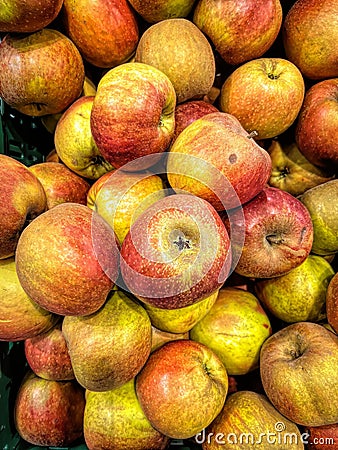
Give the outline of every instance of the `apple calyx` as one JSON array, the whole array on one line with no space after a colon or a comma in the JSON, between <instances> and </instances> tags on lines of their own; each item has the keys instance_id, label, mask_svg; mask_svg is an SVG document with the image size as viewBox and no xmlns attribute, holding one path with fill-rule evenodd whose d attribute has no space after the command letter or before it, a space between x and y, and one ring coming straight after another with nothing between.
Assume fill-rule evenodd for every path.
<instances>
[{"instance_id":1,"label":"apple calyx","mask_svg":"<svg viewBox=\"0 0 338 450\"><path fill-rule=\"evenodd\" d=\"M179 251L181 251L185 249L189 249L191 248L190 243L190 241L184 237L182 239L182 237L180 234L177 239L172 242L178 247Z\"/></svg>"},{"instance_id":2,"label":"apple calyx","mask_svg":"<svg viewBox=\"0 0 338 450\"><path fill-rule=\"evenodd\" d=\"M278 233L273 233L266 236L266 238L267 242L271 245L280 245L284 243L284 240L282 236L277 234Z\"/></svg>"},{"instance_id":3,"label":"apple calyx","mask_svg":"<svg viewBox=\"0 0 338 450\"><path fill-rule=\"evenodd\" d=\"M292 361L294 361L298 360L302 357L305 352L307 347L306 347L301 335L297 335L295 341L294 343L293 341L294 346L290 349L288 353L291 357Z\"/></svg>"}]
</instances>

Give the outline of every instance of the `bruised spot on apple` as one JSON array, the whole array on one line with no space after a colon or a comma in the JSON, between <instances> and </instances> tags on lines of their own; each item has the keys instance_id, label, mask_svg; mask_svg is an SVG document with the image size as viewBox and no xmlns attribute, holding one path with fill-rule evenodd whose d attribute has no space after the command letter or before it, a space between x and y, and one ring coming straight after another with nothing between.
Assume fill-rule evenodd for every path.
<instances>
[{"instance_id":1,"label":"bruised spot on apple","mask_svg":"<svg viewBox=\"0 0 338 450\"><path fill-rule=\"evenodd\" d=\"M229 274L231 262L230 253L230 239L220 217L211 204L201 198L186 194L173 194L155 202L138 217L131 227L121 247L121 274L128 289L138 298L142 301L158 308L176 309L186 307L202 300L218 289L222 285Z\"/></svg>"}]
</instances>

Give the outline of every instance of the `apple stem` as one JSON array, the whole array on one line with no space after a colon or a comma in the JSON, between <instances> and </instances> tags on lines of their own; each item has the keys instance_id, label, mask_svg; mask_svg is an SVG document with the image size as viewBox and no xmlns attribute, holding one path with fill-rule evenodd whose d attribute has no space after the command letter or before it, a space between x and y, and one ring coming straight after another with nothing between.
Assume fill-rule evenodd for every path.
<instances>
[{"instance_id":1,"label":"apple stem","mask_svg":"<svg viewBox=\"0 0 338 450\"><path fill-rule=\"evenodd\" d=\"M250 139L254 138L254 137L258 136L258 132L255 130L254 130L250 132L247 137Z\"/></svg>"}]
</instances>

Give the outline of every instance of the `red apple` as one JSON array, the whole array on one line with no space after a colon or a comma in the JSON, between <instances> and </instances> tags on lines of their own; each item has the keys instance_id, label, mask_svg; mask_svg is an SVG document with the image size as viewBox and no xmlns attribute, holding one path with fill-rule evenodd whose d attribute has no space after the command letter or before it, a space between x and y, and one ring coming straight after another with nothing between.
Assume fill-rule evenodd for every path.
<instances>
[{"instance_id":1,"label":"red apple","mask_svg":"<svg viewBox=\"0 0 338 450\"><path fill-rule=\"evenodd\" d=\"M191 11L193 7L196 0L153 0L149 1L139 0L129 0L129 2L138 13L146 22L150 23L154 23L171 18L178 17L187 17Z\"/></svg>"},{"instance_id":2,"label":"red apple","mask_svg":"<svg viewBox=\"0 0 338 450\"><path fill-rule=\"evenodd\" d=\"M62 15L66 33L76 45L80 51L84 59L95 66L102 68L111 68L127 61L133 56L139 39L139 35L138 24L135 13L132 9L127 0L64 0L63 4Z\"/></svg>"},{"instance_id":3,"label":"red apple","mask_svg":"<svg viewBox=\"0 0 338 450\"><path fill-rule=\"evenodd\" d=\"M190 100L177 105L175 111L175 130L171 145L175 141L179 134L189 125L196 120L210 113L218 112L219 111L216 106L206 101L202 100Z\"/></svg>"},{"instance_id":4,"label":"red apple","mask_svg":"<svg viewBox=\"0 0 338 450\"><path fill-rule=\"evenodd\" d=\"M69 202L84 204L84 206L87 202L87 196L90 186L88 182L67 168L64 164L56 162L44 162L33 165L29 169L40 181L45 191L47 200L47 208L50 209L55 206L62 203Z\"/></svg>"},{"instance_id":5,"label":"red apple","mask_svg":"<svg viewBox=\"0 0 338 450\"><path fill-rule=\"evenodd\" d=\"M247 132L257 132L257 139L266 139L278 136L285 132L296 120L303 102L305 91L305 86L301 71L291 62L282 58L275 57L273 58L260 58L251 60L235 69L226 79L222 86L220 96L220 109L237 117L240 122Z\"/></svg>"},{"instance_id":6,"label":"red apple","mask_svg":"<svg viewBox=\"0 0 338 450\"><path fill-rule=\"evenodd\" d=\"M328 286L326 293L326 307L327 319L329 324L337 334L338 332L338 274L336 273L331 280Z\"/></svg>"},{"instance_id":7,"label":"red apple","mask_svg":"<svg viewBox=\"0 0 338 450\"><path fill-rule=\"evenodd\" d=\"M324 80L315 84L306 92L303 104L298 119L295 133L296 141L300 150L309 161L316 165L332 170L337 170L338 166L338 78Z\"/></svg>"},{"instance_id":8,"label":"red apple","mask_svg":"<svg viewBox=\"0 0 338 450\"><path fill-rule=\"evenodd\" d=\"M117 168L137 159L134 169L141 170L156 162L152 159L142 158L146 156L163 152L168 148L174 132L174 117L176 102L176 95L174 87L168 77L162 72L154 67L142 63L130 62L118 66L108 71L99 82L91 113L91 129L94 140L99 150L107 161Z\"/></svg>"},{"instance_id":9,"label":"red apple","mask_svg":"<svg viewBox=\"0 0 338 450\"><path fill-rule=\"evenodd\" d=\"M282 24L282 8L279 0L247 0L239 2L235 0L220 1L208 0L199 0L194 10L193 17L193 22L209 37L217 51L226 62L230 64L237 65L246 61L262 56L272 45L276 39Z\"/></svg>"},{"instance_id":10,"label":"red apple","mask_svg":"<svg viewBox=\"0 0 338 450\"><path fill-rule=\"evenodd\" d=\"M312 79L324 79L338 77L338 49L336 43L338 39L338 29L336 21L338 13L338 5L336 0L323 0L319 2L316 0L296 0L288 12L283 23L283 38L285 51L287 59L294 63L301 71L305 77Z\"/></svg>"},{"instance_id":11,"label":"red apple","mask_svg":"<svg viewBox=\"0 0 338 450\"><path fill-rule=\"evenodd\" d=\"M65 338L62 332L62 321L59 321L55 326L48 331L31 338L26 339L24 342L24 347L26 359L32 371L38 376L47 380L62 381L71 380L75 378L68 350Z\"/></svg>"},{"instance_id":12,"label":"red apple","mask_svg":"<svg viewBox=\"0 0 338 450\"><path fill-rule=\"evenodd\" d=\"M30 116L42 116L61 112L80 96L83 86L85 75L83 60L75 44L67 37L59 31L47 28L43 29L34 33L6 35L0 43L0 95L7 104L21 112Z\"/></svg>"},{"instance_id":13,"label":"red apple","mask_svg":"<svg viewBox=\"0 0 338 450\"><path fill-rule=\"evenodd\" d=\"M21 33L34 32L46 27L57 17L61 9L64 0L50 0L42 2L39 0L10 0L3 4L0 10L0 32L8 32Z\"/></svg>"},{"instance_id":14,"label":"red apple","mask_svg":"<svg viewBox=\"0 0 338 450\"><path fill-rule=\"evenodd\" d=\"M118 272L118 249L115 234L109 225L96 213L91 210L87 206L73 203L63 203L47 211L39 216L26 227L19 239L16 254L16 266L19 279L23 288L30 297L43 308L61 315L83 315L90 314L98 310L104 303L108 294L113 286Z\"/></svg>"},{"instance_id":15,"label":"red apple","mask_svg":"<svg viewBox=\"0 0 338 450\"><path fill-rule=\"evenodd\" d=\"M47 331L53 327L59 319L58 316L42 308L31 299L24 291L17 277L15 262L14 257L0 260L0 341L5 341L9 342L16 341L21 341L38 335Z\"/></svg>"},{"instance_id":16,"label":"red apple","mask_svg":"<svg viewBox=\"0 0 338 450\"><path fill-rule=\"evenodd\" d=\"M271 168L271 160L267 152L252 139L234 116L221 112L215 112L203 116L186 127L178 136L170 149L167 164L167 177L172 188L176 191L188 192L205 199L213 205L218 211L237 207L251 199L261 191L269 179Z\"/></svg>"},{"instance_id":17,"label":"red apple","mask_svg":"<svg viewBox=\"0 0 338 450\"><path fill-rule=\"evenodd\" d=\"M257 196L243 206L243 216L236 218L236 212L228 214L228 217L224 217L224 222L229 231L231 223L235 233L244 232L245 237L241 255L235 269L237 273L243 276L254 278L266 278L277 277L287 273L304 262L311 250L313 239L313 226L310 214L302 202L285 191L271 187L265 187ZM232 239L232 244L235 249L238 244Z\"/></svg>"},{"instance_id":18,"label":"red apple","mask_svg":"<svg viewBox=\"0 0 338 450\"><path fill-rule=\"evenodd\" d=\"M0 259L7 258L14 255L19 237L22 231L29 222L47 209L47 202L44 188L38 179L25 165L11 157L0 154L0 181L2 193L0 203Z\"/></svg>"},{"instance_id":19,"label":"red apple","mask_svg":"<svg viewBox=\"0 0 338 450\"><path fill-rule=\"evenodd\" d=\"M45 380L37 376L33 372L28 372L22 382L16 395L14 416L16 428L19 434L23 439L31 444L47 447L61 447L68 446L83 435L83 426L82 428L85 404L84 390L74 381L57 381Z\"/></svg>"},{"instance_id":20,"label":"red apple","mask_svg":"<svg viewBox=\"0 0 338 450\"><path fill-rule=\"evenodd\" d=\"M306 427L303 434L305 442L307 445L307 450L332 450L338 442L338 423L334 424L315 427Z\"/></svg>"},{"instance_id":21,"label":"red apple","mask_svg":"<svg viewBox=\"0 0 338 450\"><path fill-rule=\"evenodd\" d=\"M143 302L160 308L175 309L191 305L206 298L223 284L230 270L230 260L229 256L230 240L221 219L214 208L207 201L191 195L183 194L174 194L157 201L144 211L132 225L121 247L121 273L127 288Z\"/></svg>"},{"instance_id":22,"label":"red apple","mask_svg":"<svg viewBox=\"0 0 338 450\"><path fill-rule=\"evenodd\" d=\"M228 387L228 376L224 366L212 350L202 344L188 340L176 340L167 343L152 353L141 371L136 378L136 393L143 411L153 427L167 436L178 439L190 438L201 431L212 422L222 409L226 398Z\"/></svg>"},{"instance_id":23,"label":"red apple","mask_svg":"<svg viewBox=\"0 0 338 450\"><path fill-rule=\"evenodd\" d=\"M276 332L263 343L260 355L260 371L262 383L267 396L278 411L290 420L302 426L320 426L338 423L338 398L337 394L338 376L337 368L338 364L338 336L319 324L308 322L298 322L287 326Z\"/></svg>"}]
</instances>

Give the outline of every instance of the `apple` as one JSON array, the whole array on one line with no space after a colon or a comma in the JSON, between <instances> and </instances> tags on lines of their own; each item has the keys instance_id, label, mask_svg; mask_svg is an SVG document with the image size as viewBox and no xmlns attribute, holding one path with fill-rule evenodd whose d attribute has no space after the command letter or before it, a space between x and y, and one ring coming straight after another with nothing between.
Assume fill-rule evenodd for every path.
<instances>
[{"instance_id":1,"label":"apple","mask_svg":"<svg viewBox=\"0 0 338 450\"><path fill-rule=\"evenodd\" d=\"M188 17L193 8L196 0L153 0L150 2L142 0L129 0L129 2L132 6L137 12L146 22L151 23L155 23L164 20L177 17Z\"/></svg>"},{"instance_id":2,"label":"apple","mask_svg":"<svg viewBox=\"0 0 338 450\"><path fill-rule=\"evenodd\" d=\"M173 138L171 144L171 146L180 133L189 125L196 120L210 113L217 112L219 111L216 106L204 100L189 100L179 104L178 103L175 109L175 129Z\"/></svg>"},{"instance_id":3,"label":"apple","mask_svg":"<svg viewBox=\"0 0 338 450\"><path fill-rule=\"evenodd\" d=\"M329 425L316 427L306 427L305 429L304 436L306 437L307 449L310 450L331 450L338 441L338 423Z\"/></svg>"},{"instance_id":4,"label":"apple","mask_svg":"<svg viewBox=\"0 0 338 450\"><path fill-rule=\"evenodd\" d=\"M105 219L108 224L113 228L120 243L122 243L129 230L131 225L142 212L153 203L166 195L166 191L164 182L160 176L154 173L148 171L134 173L121 170L116 170L103 175L92 184L87 196L87 206L94 210Z\"/></svg>"},{"instance_id":5,"label":"apple","mask_svg":"<svg viewBox=\"0 0 338 450\"><path fill-rule=\"evenodd\" d=\"M167 164L167 176L170 186L177 192L181 191L188 192L204 199L211 203L215 209L219 211L237 207L251 199L261 191L268 181L271 170L271 159L265 149L258 145L244 129L235 116L222 112L216 112L205 115L189 124L177 137L170 149Z\"/></svg>"},{"instance_id":6,"label":"apple","mask_svg":"<svg viewBox=\"0 0 338 450\"><path fill-rule=\"evenodd\" d=\"M312 252L319 255L335 255L338 251L338 206L336 201L338 193L338 180L334 179L326 182L307 190L306 192L299 197L299 199L305 206L309 212L313 223L314 235L313 239Z\"/></svg>"},{"instance_id":7,"label":"apple","mask_svg":"<svg viewBox=\"0 0 338 450\"><path fill-rule=\"evenodd\" d=\"M61 113L45 115L41 117L41 121L47 130L48 131L52 134L54 134L56 127L57 124L63 113L64 112L59 112ZM96 92L96 87L93 81L87 76L85 76L81 96L95 96ZM55 149L52 150L55 151ZM55 161L58 162L60 161Z\"/></svg>"},{"instance_id":8,"label":"apple","mask_svg":"<svg viewBox=\"0 0 338 450\"><path fill-rule=\"evenodd\" d=\"M91 180L95 180L104 174L113 170L114 168L101 154L95 143L91 132L90 121L91 113L95 96L83 96L72 103L63 113L58 121L55 129L54 138L55 150L60 159L67 167L78 175Z\"/></svg>"},{"instance_id":9,"label":"apple","mask_svg":"<svg viewBox=\"0 0 338 450\"><path fill-rule=\"evenodd\" d=\"M178 104L188 100L196 98L200 99L210 91L214 83L216 72L216 66L214 54L211 46L207 38L194 23L184 18L171 18L163 20L148 27L141 36L136 49L135 60L137 62L148 64L157 68L167 75L175 88Z\"/></svg>"},{"instance_id":10,"label":"apple","mask_svg":"<svg viewBox=\"0 0 338 450\"><path fill-rule=\"evenodd\" d=\"M61 112L80 96L82 90L85 74L83 60L75 44L61 32L47 28L28 34L7 34L0 43L0 95L8 105L22 113L31 116L42 116Z\"/></svg>"},{"instance_id":11,"label":"apple","mask_svg":"<svg viewBox=\"0 0 338 450\"><path fill-rule=\"evenodd\" d=\"M318 322L326 318L325 308L326 294L330 281L335 273L333 267L323 257L313 254L309 254L305 261L295 268L286 274L276 278L257 280L255 282L255 291L264 308L268 310L277 318L287 323L306 321Z\"/></svg>"},{"instance_id":12,"label":"apple","mask_svg":"<svg viewBox=\"0 0 338 450\"><path fill-rule=\"evenodd\" d=\"M148 168L149 160L142 157L163 152L168 148L174 132L174 118L176 102L176 95L174 87L168 77L158 69L146 64L135 62L128 62L111 69L100 79L94 100L90 120L92 135L99 150L105 159L116 168L120 168L129 162L136 160L134 170L140 170ZM153 164L157 161L150 160Z\"/></svg>"},{"instance_id":13,"label":"apple","mask_svg":"<svg viewBox=\"0 0 338 450\"><path fill-rule=\"evenodd\" d=\"M136 220L132 225L121 246L120 261L121 274L126 287L141 301L156 307L166 309L173 309L182 308L199 302L213 293L223 284L230 270L230 242L229 237L220 217L212 206L206 200L187 194L173 194L157 201L147 208Z\"/></svg>"},{"instance_id":14,"label":"apple","mask_svg":"<svg viewBox=\"0 0 338 450\"><path fill-rule=\"evenodd\" d=\"M66 33L79 49L84 59L91 64L97 67L104 68L111 68L127 61L133 56L139 40L139 28L135 13L127 0L64 0L62 11L62 18Z\"/></svg>"},{"instance_id":15,"label":"apple","mask_svg":"<svg viewBox=\"0 0 338 450\"><path fill-rule=\"evenodd\" d=\"M136 302L120 290L113 290L100 310L93 314L86 316L66 316L63 321L62 330L66 340L75 376L78 382L85 388L92 391L105 391L117 388L135 377L144 365L150 353L152 344L152 333L150 320L145 310Z\"/></svg>"},{"instance_id":16,"label":"apple","mask_svg":"<svg viewBox=\"0 0 338 450\"><path fill-rule=\"evenodd\" d=\"M152 341L151 352L155 351L158 347L159 348L166 343L171 341L174 340L189 339L189 332L179 333L174 333L161 330L157 328L152 325Z\"/></svg>"},{"instance_id":17,"label":"apple","mask_svg":"<svg viewBox=\"0 0 338 450\"><path fill-rule=\"evenodd\" d=\"M338 38L338 31L336 25L336 19L338 12L338 6L336 0L324 0L319 3L315 0L296 0L286 15L283 24L283 37L284 47L287 59L293 62L300 69L304 76L310 79L324 79L338 77L338 67L337 62L338 54L338 50L335 44Z\"/></svg>"},{"instance_id":18,"label":"apple","mask_svg":"<svg viewBox=\"0 0 338 450\"><path fill-rule=\"evenodd\" d=\"M237 117L244 128L249 133L255 131L258 139L262 140L279 136L291 127L298 115L302 105L305 93L305 85L303 77L296 65L284 58L273 57L271 58L259 58L251 60L239 66L227 77L222 86L220 96L220 109Z\"/></svg>"},{"instance_id":19,"label":"apple","mask_svg":"<svg viewBox=\"0 0 338 450\"><path fill-rule=\"evenodd\" d=\"M313 187L326 182L333 178L332 170L318 167L310 162L299 149L295 141L287 142L278 139L272 141L267 150L270 155L272 163L272 169L269 181L270 186L282 189L297 197L302 194L307 190Z\"/></svg>"},{"instance_id":20,"label":"apple","mask_svg":"<svg viewBox=\"0 0 338 450\"><path fill-rule=\"evenodd\" d=\"M24 344L25 357L31 370L38 376L47 380L62 381L71 380L75 378L65 338L62 332L62 321L60 321L49 330L34 337L25 339Z\"/></svg>"},{"instance_id":21,"label":"apple","mask_svg":"<svg viewBox=\"0 0 338 450\"><path fill-rule=\"evenodd\" d=\"M211 40L216 50L227 64L237 65L259 57L268 51L276 39L280 30L282 23L282 8L279 0L247 0L243 2L239 2L235 0L220 1L206 0L199 0L194 10L193 17L193 21Z\"/></svg>"},{"instance_id":22,"label":"apple","mask_svg":"<svg viewBox=\"0 0 338 450\"><path fill-rule=\"evenodd\" d=\"M14 415L16 430L23 439L31 444L42 446L63 447L71 444L83 435L83 426L82 428L85 404L84 390L74 381L56 381L46 380L35 375L33 372L29 371L24 378L16 395Z\"/></svg>"},{"instance_id":23,"label":"apple","mask_svg":"<svg viewBox=\"0 0 338 450\"><path fill-rule=\"evenodd\" d=\"M338 336L319 324L308 322L298 322L289 325L276 332L265 341L261 349L260 360L260 371L262 383L267 396L278 411L290 420L301 426L320 426L338 423L338 402L337 391L338 375L337 371L338 359Z\"/></svg>"},{"instance_id":24,"label":"apple","mask_svg":"<svg viewBox=\"0 0 338 450\"><path fill-rule=\"evenodd\" d=\"M227 371L228 375L244 375L259 367L259 355L262 344L272 333L271 325L268 317L255 295L242 289L234 288L225 286L219 290L218 297L206 315L199 320L190 331L190 339L201 343L209 347L222 361Z\"/></svg>"},{"instance_id":25,"label":"apple","mask_svg":"<svg viewBox=\"0 0 338 450\"><path fill-rule=\"evenodd\" d=\"M23 33L28 33L37 31L48 26L58 15L61 9L64 0L50 0L46 2L42 2L39 0L10 0L5 2L0 11L0 32Z\"/></svg>"},{"instance_id":26,"label":"apple","mask_svg":"<svg viewBox=\"0 0 338 450\"><path fill-rule=\"evenodd\" d=\"M218 289L202 300L185 307L176 309L166 309L154 306L150 304L144 303L144 307L149 315L152 325L161 330L172 333L183 333L187 332L206 315L216 300L218 295Z\"/></svg>"},{"instance_id":27,"label":"apple","mask_svg":"<svg viewBox=\"0 0 338 450\"><path fill-rule=\"evenodd\" d=\"M84 414L84 437L86 445L89 450L108 448L116 450L163 450L167 449L170 442L169 438L158 431L152 426L142 410L135 391L135 380L132 379L121 386L112 390L101 392L94 392L88 391L86 395L86 404Z\"/></svg>"},{"instance_id":28,"label":"apple","mask_svg":"<svg viewBox=\"0 0 338 450\"><path fill-rule=\"evenodd\" d=\"M327 319L329 324L337 334L338 332L338 277L337 272L331 279L326 292L326 307Z\"/></svg>"},{"instance_id":29,"label":"apple","mask_svg":"<svg viewBox=\"0 0 338 450\"><path fill-rule=\"evenodd\" d=\"M14 255L18 240L21 233L28 223L47 209L47 201L45 192L41 183L38 179L24 164L9 156L0 153L0 180L2 193L0 203L0 259L8 258Z\"/></svg>"},{"instance_id":30,"label":"apple","mask_svg":"<svg viewBox=\"0 0 338 450\"><path fill-rule=\"evenodd\" d=\"M306 158L314 164L328 170L332 169L337 170L338 166L338 102L337 98L338 94L338 78L334 78L321 81L314 84L306 91L304 101L298 117L295 133L295 138L299 148Z\"/></svg>"},{"instance_id":31,"label":"apple","mask_svg":"<svg viewBox=\"0 0 338 450\"><path fill-rule=\"evenodd\" d=\"M64 164L56 162L44 162L32 165L29 169L40 181L45 191L47 200L47 208L50 209L55 206L62 203L69 202L78 203L86 205L87 201L87 194L90 188L89 183L84 179L73 172L66 166Z\"/></svg>"},{"instance_id":32,"label":"apple","mask_svg":"<svg viewBox=\"0 0 338 450\"><path fill-rule=\"evenodd\" d=\"M270 278L284 275L304 262L311 252L313 239L313 224L308 210L301 201L287 192L280 189L267 186L250 201L243 205L243 216L239 217L235 212L232 217L231 211L223 220L228 230L232 224L234 236L240 236L244 231L244 246L241 240L238 244L233 238L232 243L234 250L239 245L242 250L235 271L240 275L251 278Z\"/></svg>"},{"instance_id":33,"label":"apple","mask_svg":"<svg viewBox=\"0 0 338 450\"><path fill-rule=\"evenodd\" d=\"M168 437L179 439L189 438L200 432L214 420L221 410L226 398L228 387L228 378L226 370L219 358L215 355L211 349L197 342L189 340L176 340L167 343L152 353L136 379L136 393L142 409L144 413L154 428Z\"/></svg>"},{"instance_id":34,"label":"apple","mask_svg":"<svg viewBox=\"0 0 338 450\"><path fill-rule=\"evenodd\" d=\"M63 203L45 212L32 221L25 229L20 236L16 252L16 267L19 280L23 288L29 297L43 308L60 315L87 315L95 312L103 305L117 277L119 252L115 234L108 224L97 214L84 205L73 203Z\"/></svg>"},{"instance_id":35,"label":"apple","mask_svg":"<svg viewBox=\"0 0 338 450\"><path fill-rule=\"evenodd\" d=\"M248 390L242 390L229 395L221 412L213 422L202 432L195 436L196 443L201 444L203 450L229 449L240 450L250 450L254 448L283 449L303 450L302 436L300 430L295 423L287 419L277 411L264 394Z\"/></svg>"},{"instance_id":36,"label":"apple","mask_svg":"<svg viewBox=\"0 0 338 450\"><path fill-rule=\"evenodd\" d=\"M0 261L0 341L5 341L9 342L22 341L48 331L57 323L60 317L42 308L29 298L23 289L17 277L16 268L14 257L10 257Z\"/></svg>"}]
</instances>

